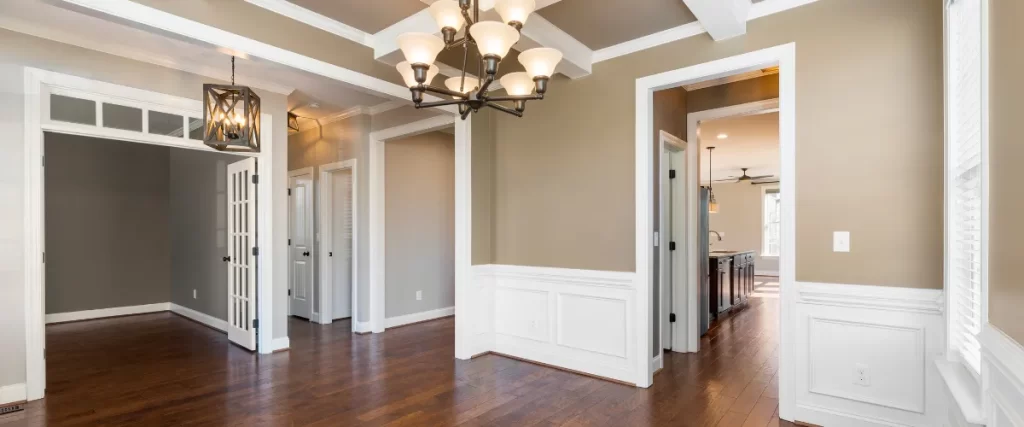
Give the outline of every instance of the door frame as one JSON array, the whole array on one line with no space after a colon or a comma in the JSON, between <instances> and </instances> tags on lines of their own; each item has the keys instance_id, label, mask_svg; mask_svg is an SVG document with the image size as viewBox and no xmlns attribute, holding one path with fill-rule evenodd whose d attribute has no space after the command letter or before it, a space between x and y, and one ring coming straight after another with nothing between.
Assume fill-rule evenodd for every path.
<instances>
[{"instance_id":1,"label":"door frame","mask_svg":"<svg viewBox=\"0 0 1024 427\"><path fill-rule=\"evenodd\" d=\"M669 252L669 243L673 241L683 243L683 247L678 250L684 258L688 252L687 240L675 238L680 235L686 235L685 231L686 223L682 223L677 226L669 215L668 188L671 184L669 174L672 164L669 152L682 152L689 155L686 141L663 130L659 130L659 157L660 161L659 178L659 238L657 244L659 249L660 275L659 279L660 327L659 347L654 368L659 369L663 366L663 358L664 350L677 348L675 337L679 333L672 326L669 320L672 309L676 304L676 274L670 276L669 271L675 272L674 258ZM688 165L684 165L685 176L679 177L684 184L690 180ZM673 225L671 234L665 232L670 221ZM666 298L666 290L673 289L672 298ZM677 203L682 203L685 209L686 199L680 198Z\"/></svg>"},{"instance_id":2,"label":"door frame","mask_svg":"<svg viewBox=\"0 0 1024 427\"><path fill-rule=\"evenodd\" d=\"M780 189L791 196L783 199L783 211L781 228L780 293L780 417L791 421L795 412L795 330L795 248L795 195L796 69L796 44L793 42L639 78L636 82L635 149L635 224L636 276L634 285L638 296L634 313L634 321L644 333L637 334L637 386L648 387L653 381L649 351L653 334L653 319L651 315L653 302L653 203L654 191L652 174L654 154L653 101L653 91L668 89L772 65L779 65L780 95L780 138L781 168ZM686 321L692 323L697 310L688 310ZM695 203L688 203L692 216ZM689 273L692 282L694 272ZM698 144L692 140L687 144Z\"/></svg>"},{"instance_id":3,"label":"door frame","mask_svg":"<svg viewBox=\"0 0 1024 427\"><path fill-rule=\"evenodd\" d=\"M316 224L315 203L317 187L315 176L315 167L305 167L288 171L288 181L289 197L291 196L291 179L297 177L308 175L311 183L311 187L309 196L310 208L307 215L309 221L312 241L309 249L314 252L310 255L311 271L310 291L315 291L318 253L319 232ZM293 221L291 199L289 198L288 220L288 291L293 290L293 276L292 272L294 251L291 250L292 227ZM312 297L309 302L310 322L316 322L317 311L315 302L316 298ZM292 316L292 295L288 294L287 315Z\"/></svg>"},{"instance_id":4,"label":"door frame","mask_svg":"<svg viewBox=\"0 0 1024 427\"><path fill-rule=\"evenodd\" d=\"M467 360L473 356L472 351L473 326L469 315L461 315L470 311L474 302L481 298L471 288L472 203L471 144L471 116L464 120L445 114L370 133L368 162L369 182L369 268L370 329L375 333L385 332L385 171L385 144L388 140L417 135L455 125L455 285L455 355L457 359Z\"/></svg>"},{"instance_id":5,"label":"door frame","mask_svg":"<svg viewBox=\"0 0 1024 427\"><path fill-rule=\"evenodd\" d=\"M349 170L352 176L351 184L352 235L350 252L352 257L351 278L351 322L353 332L363 333L367 331L360 327L358 307L358 238L359 232L357 159L351 159L319 166L319 178L320 184L317 188L319 208L319 254L317 258L320 263L320 272L319 293L320 297L319 312L319 324L329 324L333 322L333 276L334 266L327 255L334 248L331 244L333 237L332 219L334 215L333 206L333 174L340 171Z\"/></svg>"},{"instance_id":6,"label":"door frame","mask_svg":"<svg viewBox=\"0 0 1024 427\"><path fill-rule=\"evenodd\" d=\"M24 212L24 233L26 376L26 400L42 399L45 394L45 292L43 154L44 132L59 133L212 152L218 152L197 141L188 139L186 134L178 137L148 134L148 110L184 115L183 125L187 126L189 117L203 118L203 101L144 90L30 67L24 67L24 151L23 165L25 185ZM272 190L274 157L273 124L272 115L263 113L261 117L261 153L239 155L258 158L260 181L267 183L257 188L260 205L272 207L257 210L259 259L268 262L259 262L257 278L258 318L266 320L260 324L257 351L264 354L274 352L273 327L273 271L274 247L272 243L275 199ZM144 111L142 132L129 131L102 127L98 117L98 125L86 125L49 120L49 96L52 92L95 101L100 115L103 101L139 108Z\"/></svg>"}]
</instances>

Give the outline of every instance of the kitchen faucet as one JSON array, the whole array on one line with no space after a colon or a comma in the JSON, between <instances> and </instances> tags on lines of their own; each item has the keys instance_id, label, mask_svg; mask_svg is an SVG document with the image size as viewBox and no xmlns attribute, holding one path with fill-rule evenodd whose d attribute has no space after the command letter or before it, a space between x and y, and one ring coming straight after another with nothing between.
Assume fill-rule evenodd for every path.
<instances>
[{"instance_id":1,"label":"kitchen faucet","mask_svg":"<svg viewBox=\"0 0 1024 427\"><path fill-rule=\"evenodd\" d=\"M713 246L714 244L715 243L720 242L723 240L721 234L717 231L713 230L709 230L709 246ZM713 242L710 241L710 235L712 234L716 235L717 241Z\"/></svg>"}]
</instances>

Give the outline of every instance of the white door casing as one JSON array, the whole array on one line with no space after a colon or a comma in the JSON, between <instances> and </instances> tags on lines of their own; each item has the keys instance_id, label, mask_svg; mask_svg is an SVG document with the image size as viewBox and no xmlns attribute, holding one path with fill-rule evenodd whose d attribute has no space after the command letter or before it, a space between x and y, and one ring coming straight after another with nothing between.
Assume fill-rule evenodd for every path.
<instances>
[{"instance_id":1,"label":"white door casing","mask_svg":"<svg viewBox=\"0 0 1024 427\"><path fill-rule=\"evenodd\" d=\"M675 326L681 324L669 322L670 314L675 313L678 318L686 315L685 306L680 306L675 299L682 293L675 284L684 277L686 268L685 260L681 265L678 261L686 259L687 249L684 230L685 223L677 219L675 215L682 211L683 197L676 193L688 182L687 169L684 159L685 141L663 130L659 134L660 147L659 192L660 207L659 218L659 257L661 267L659 284L660 296L661 349L671 349L678 352L685 351L685 346L680 346L674 338L682 331ZM676 242L676 251L670 251L670 242ZM675 179L669 177L671 170L675 170Z\"/></svg>"},{"instance_id":2,"label":"white door casing","mask_svg":"<svg viewBox=\"0 0 1024 427\"><path fill-rule=\"evenodd\" d=\"M255 177L257 173L257 162L255 158L250 158L227 165L228 182L227 208L228 216L228 255L230 259L228 271L228 335L230 341L249 350L255 350L257 342L257 329L255 324L257 303L256 290L257 257L253 250L257 247L257 228L256 223L257 199Z\"/></svg>"},{"instance_id":3,"label":"white door casing","mask_svg":"<svg viewBox=\"0 0 1024 427\"><path fill-rule=\"evenodd\" d=\"M318 310L319 308L319 323L328 324L335 320L351 316L353 332L369 332L368 328L361 326L367 323L357 321L360 315L358 304L359 296L358 284L359 270L359 228L358 173L356 158L319 166L320 174L317 188L319 204L319 250L318 261L320 270Z\"/></svg>"},{"instance_id":4,"label":"white door casing","mask_svg":"<svg viewBox=\"0 0 1024 427\"><path fill-rule=\"evenodd\" d=\"M314 293L313 261L314 233L312 196L313 192L313 178L312 167L289 172L289 237L290 241L289 252L289 314L312 320L314 311L313 307Z\"/></svg>"}]
</instances>

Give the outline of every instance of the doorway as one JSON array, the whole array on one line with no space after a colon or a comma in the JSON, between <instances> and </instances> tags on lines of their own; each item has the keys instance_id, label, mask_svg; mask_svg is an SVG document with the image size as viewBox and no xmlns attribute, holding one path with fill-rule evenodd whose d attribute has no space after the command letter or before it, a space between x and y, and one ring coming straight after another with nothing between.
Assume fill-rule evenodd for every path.
<instances>
[{"instance_id":1,"label":"doorway","mask_svg":"<svg viewBox=\"0 0 1024 427\"><path fill-rule=\"evenodd\" d=\"M357 163L356 158L320 166L319 208L321 237L319 246L320 252L318 259L320 263L319 307L319 324L329 324L336 320L351 319L352 331L362 333L367 331L358 325L358 286L356 286L358 274L358 211L357 204L358 184Z\"/></svg>"},{"instance_id":2,"label":"doorway","mask_svg":"<svg viewBox=\"0 0 1024 427\"><path fill-rule=\"evenodd\" d=\"M289 292L289 315L309 320L314 320L314 245L313 186L313 167L289 171Z\"/></svg>"}]
</instances>

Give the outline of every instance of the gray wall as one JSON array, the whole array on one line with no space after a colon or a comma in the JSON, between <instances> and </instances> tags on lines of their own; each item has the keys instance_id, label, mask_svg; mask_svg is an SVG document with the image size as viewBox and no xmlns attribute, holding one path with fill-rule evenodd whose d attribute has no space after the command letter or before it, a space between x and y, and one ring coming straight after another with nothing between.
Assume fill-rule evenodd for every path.
<instances>
[{"instance_id":1,"label":"gray wall","mask_svg":"<svg viewBox=\"0 0 1024 427\"><path fill-rule=\"evenodd\" d=\"M433 132L385 142L385 189L386 267L385 317L392 317L454 306L454 136L443 132ZM416 290L422 291L422 300L416 301Z\"/></svg>"},{"instance_id":2,"label":"gray wall","mask_svg":"<svg viewBox=\"0 0 1024 427\"><path fill-rule=\"evenodd\" d=\"M239 156L182 149L171 149L169 161L170 186L169 190L170 270L169 295L172 302L223 320L227 320L227 264L222 259L227 253L227 222L226 191L227 165L243 159Z\"/></svg>"},{"instance_id":3,"label":"gray wall","mask_svg":"<svg viewBox=\"0 0 1024 427\"><path fill-rule=\"evenodd\" d=\"M45 304L46 314L167 302L170 288L169 177L169 148L67 135L46 133L44 138L47 163L45 169L45 222L47 251Z\"/></svg>"},{"instance_id":4,"label":"gray wall","mask_svg":"<svg viewBox=\"0 0 1024 427\"><path fill-rule=\"evenodd\" d=\"M202 83L219 83L214 79L80 48L0 29L0 153L0 200L5 200L0 205L0 325L0 341L5 343L4 351L0 351L0 386L25 383L24 312L25 284L24 273L24 206L25 188L23 164L24 158L24 67L29 66L177 96L200 100ZM278 161L271 166L274 178L272 185L274 194L285 194L287 183L287 133L286 96L257 90L262 100L263 112L273 115L272 149ZM287 258L279 256L273 260L273 305L276 316L273 320L275 338L287 336ZM287 236L287 206L283 197L272 207L275 220L274 248L285 248Z\"/></svg>"}]
</instances>

